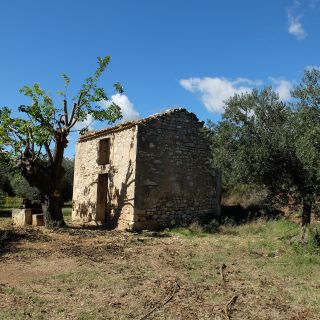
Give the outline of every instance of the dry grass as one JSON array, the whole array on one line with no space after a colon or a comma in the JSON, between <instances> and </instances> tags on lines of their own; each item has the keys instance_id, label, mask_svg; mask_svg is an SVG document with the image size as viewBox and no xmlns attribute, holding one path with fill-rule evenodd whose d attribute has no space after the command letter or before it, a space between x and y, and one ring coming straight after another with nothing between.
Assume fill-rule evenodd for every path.
<instances>
[{"instance_id":1,"label":"dry grass","mask_svg":"<svg viewBox=\"0 0 320 320\"><path fill-rule=\"evenodd\" d=\"M286 221L261 221L244 225L221 227L215 234L205 233L198 225L188 229L176 229L169 232L136 234L102 230L67 229L55 232L42 229L15 230L7 242L2 242L0 254L0 319L140 319L153 310L147 319L226 319L226 306L236 294L239 298L229 308L230 319L319 319L320 309L320 255L316 248L311 246L304 248L290 243L290 239L298 233L297 225ZM7 217L0 220L0 230L11 228ZM224 278L220 273L223 265Z\"/></svg>"},{"instance_id":2,"label":"dry grass","mask_svg":"<svg viewBox=\"0 0 320 320\"><path fill-rule=\"evenodd\" d=\"M266 202L270 196L269 191L265 187L257 185L251 184L238 184L223 194L222 200L222 204L226 206L240 205L244 208L247 208L253 205L257 205L261 206L266 203ZM267 202L270 204L270 201Z\"/></svg>"}]
</instances>

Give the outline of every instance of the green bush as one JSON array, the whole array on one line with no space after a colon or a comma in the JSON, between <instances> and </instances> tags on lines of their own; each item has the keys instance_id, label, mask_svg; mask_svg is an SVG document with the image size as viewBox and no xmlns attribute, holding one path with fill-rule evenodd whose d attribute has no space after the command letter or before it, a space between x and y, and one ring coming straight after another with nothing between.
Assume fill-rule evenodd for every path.
<instances>
[{"instance_id":1,"label":"green bush","mask_svg":"<svg viewBox=\"0 0 320 320\"><path fill-rule=\"evenodd\" d=\"M3 208L19 208L21 206L23 198L18 197L0 196L0 207Z\"/></svg>"}]
</instances>

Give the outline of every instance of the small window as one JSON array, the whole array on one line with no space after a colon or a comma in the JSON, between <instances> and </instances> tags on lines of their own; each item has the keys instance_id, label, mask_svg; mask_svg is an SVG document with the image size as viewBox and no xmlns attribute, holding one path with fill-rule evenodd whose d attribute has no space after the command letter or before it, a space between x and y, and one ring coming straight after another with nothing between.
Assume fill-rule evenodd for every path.
<instances>
[{"instance_id":1,"label":"small window","mask_svg":"<svg viewBox=\"0 0 320 320\"><path fill-rule=\"evenodd\" d=\"M110 138L106 138L108 139L103 139L99 141L98 158L98 165L102 165L109 164L110 160Z\"/></svg>"}]
</instances>

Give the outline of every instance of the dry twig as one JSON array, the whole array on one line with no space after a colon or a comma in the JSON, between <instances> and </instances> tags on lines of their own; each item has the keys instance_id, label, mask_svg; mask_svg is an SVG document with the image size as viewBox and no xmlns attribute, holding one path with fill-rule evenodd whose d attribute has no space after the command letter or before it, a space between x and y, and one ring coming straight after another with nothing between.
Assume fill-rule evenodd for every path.
<instances>
[{"instance_id":1,"label":"dry twig","mask_svg":"<svg viewBox=\"0 0 320 320\"><path fill-rule=\"evenodd\" d=\"M40 292L36 290L29 284L27 284L33 292L38 293Z\"/></svg>"},{"instance_id":2,"label":"dry twig","mask_svg":"<svg viewBox=\"0 0 320 320\"><path fill-rule=\"evenodd\" d=\"M226 317L228 320L232 320L231 319L232 308L236 301L238 297L237 295L234 295L229 301L226 305L225 307L225 311Z\"/></svg>"},{"instance_id":3,"label":"dry twig","mask_svg":"<svg viewBox=\"0 0 320 320\"><path fill-rule=\"evenodd\" d=\"M224 265L223 263L220 267L220 274L222 283L225 283L226 279L225 280L225 275L224 271L226 267L225 263Z\"/></svg>"},{"instance_id":4,"label":"dry twig","mask_svg":"<svg viewBox=\"0 0 320 320\"><path fill-rule=\"evenodd\" d=\"M159 304L151 310L141 318L138 320L144 320L148 318L155 310L159 309L168 303L174 296L179 290L180 288L179 284L176 281L173 286L172 293L160 304Z\"/></svg>"}]
</instances>

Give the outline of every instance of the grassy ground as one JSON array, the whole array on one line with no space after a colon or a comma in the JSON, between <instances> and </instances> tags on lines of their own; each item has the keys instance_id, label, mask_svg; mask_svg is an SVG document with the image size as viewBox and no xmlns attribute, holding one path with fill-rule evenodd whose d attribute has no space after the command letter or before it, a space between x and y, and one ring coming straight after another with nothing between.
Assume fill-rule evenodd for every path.
<instances>
[{"instance_id":1,"label":"grassy ground","mask_svg":"<svg viewBox=\"0 0 320 320\"><path fill-rule=\"evenodd\" d=\"M214 234L205 233L197 224L188 229L179 228L161 233L130 233L101 230L70 228L58 231L50 231L42 228L17 230L11 228L9 217L2 217L0 223L0 319L161 319L228 319L226 312L233 319L320 319L320 254L314 246L301 247L289 240L298 233L298 225L282 220L266 222L262 220L239 226L223 226Z\"/></svg>"}]
</instances>

